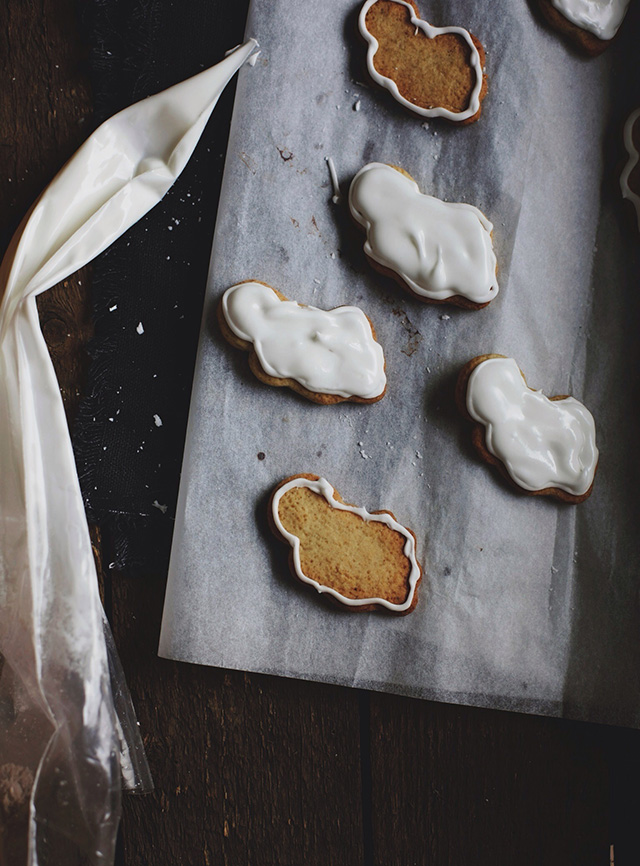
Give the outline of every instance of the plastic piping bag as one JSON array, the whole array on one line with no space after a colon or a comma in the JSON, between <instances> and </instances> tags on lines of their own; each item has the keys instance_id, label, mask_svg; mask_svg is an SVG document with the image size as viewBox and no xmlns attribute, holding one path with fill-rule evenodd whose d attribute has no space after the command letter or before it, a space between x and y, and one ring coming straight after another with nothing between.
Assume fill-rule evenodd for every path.
<instances>
[{"instance_id":1,"label":"plastic piping bag","mask_svg":"<svg viewBox=\"0 0 640 866\"><path fill-rule=\"evenodd\" d=\"M186 164L225 85L258 47L251 39L212 68L120 112L100 126L56 176L25 217L12 240L0 268L0 672L0 768L6 780L14 772L26 791L33 779L29 802L27 864L35 866L81 861L90 864L112 863L120 808L121 773L127 788L144 789L146 761L125 685L100 602L90 538L59 387L38 320L36 297L96 257L163 197Z\"/></svg>"}]
</instances>

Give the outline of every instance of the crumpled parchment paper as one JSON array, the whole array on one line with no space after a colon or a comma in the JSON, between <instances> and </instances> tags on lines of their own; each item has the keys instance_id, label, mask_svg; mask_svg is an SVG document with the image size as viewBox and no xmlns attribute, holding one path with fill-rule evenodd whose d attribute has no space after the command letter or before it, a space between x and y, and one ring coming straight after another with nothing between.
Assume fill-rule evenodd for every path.
<instances>
[{"instance_id":1,"label":"crumpled parchment paper","mask_svg":"<svg viewBox=\"0 0 640 866\"><path fill-rule=\"evenodd\" d=\"M632 20L608 52L594 61L579 57L539 21L534 4L497 0L490 4L422 2L419 10L433 25L462 24L486 45L489 90L479 122L463 129L410 115L364 78L364 45L356 34L358 4L327 0L314 4L254 3L247 26L261 38L260 75L240 83L229 145L201 337L160 647L161 655L188 661L382 690L431 699L631 725L640 723L639 665L637 390L638 236L617 188L616 160L622 157L620 125L635 102L619 81L632 82ZM350 503L389 510L415 531L425 572L418 609L406 618L336 612L289 578L286 549L269 534L265 513L269 492L283 478L300 471L324 475ZM493 222L501 292L489 307L477 313L418 303L368 267L362 251L364 236L348 217L347 184L359 168L372 160L406 168L425 192L478 206ZM378 405L319 407L255 380L245 356L225 343L214 320L217 301L226 287L249 277L267 282L294 300L322 307L357 303L371 317L387 358L388 394ZM515 356L532 387L581 399L595 415L601 456L594 494L577 508L516 493L476 457L467 428L453 406L457 372L469 358L487 351ZM335 160L343 199L334 205L325 159Z\"/></svg>"}]
</instances>

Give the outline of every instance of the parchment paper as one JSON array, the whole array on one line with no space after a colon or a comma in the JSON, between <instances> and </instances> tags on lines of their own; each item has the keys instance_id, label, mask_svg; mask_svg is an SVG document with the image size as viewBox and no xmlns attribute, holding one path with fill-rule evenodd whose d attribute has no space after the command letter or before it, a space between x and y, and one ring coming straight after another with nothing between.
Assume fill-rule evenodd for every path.
<instances>
[{"instance_id":1,"label":"parchment paper","mask_svg":"<svg viewBox=\"0 0 640 866\"><path fill-rule=\"evenodd\" d=\"M313 5L276 0L252 5L247 32L259 39L262 53L253 72L240 74L201 335L159 654L180 660L377 689L426 698L637 726L640 721L636 431L638 236L617 188L621 124L640 96L618 85L631 66L633 47L624 33L604 57L591 61L574 55L524 1L421 3L421 13L434 25L463 24L485 44L490 88L479 122L464 129L415 117L399 108L389 95L366 84L363 45L356 33L358 3L324 0ZM274 484L297 471L325 475L347 501L373 509L387 508L415 531L425 574L417 610L405 618L337 612L289 577L286 548L270 536L265 507ZM369 160L399 164L415 177L424 192L477 205L494 223L501 292L489 307L477 313L418 303L368 266L362 251L364 236L348 217L346 194L353 174ZM215 306L225 287L249 277L268 282L290 298L325 308L356 303L372 318L387 358L388 394L378 405L318 407L285 390L263 386L250 374L246 355L225 344L215 322ZM457 372L468 359L485 351L514 356L533 387L582 399L596 417L601 458L593 496L577 508L518 494L477 458L470 445L469 429L454 409L453 392ZM344 197L333 204L327 157L334 158Z\"/></svg>"}]
</instances>

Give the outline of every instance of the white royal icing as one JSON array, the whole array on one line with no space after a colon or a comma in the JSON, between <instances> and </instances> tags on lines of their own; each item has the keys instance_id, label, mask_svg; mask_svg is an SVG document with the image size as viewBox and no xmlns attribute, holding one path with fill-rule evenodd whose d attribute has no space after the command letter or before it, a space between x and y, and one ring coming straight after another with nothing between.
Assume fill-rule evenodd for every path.
<instances>
[{"instance_id":1,"label":"white royal icing","mask_svg":"<svg viewBox=\"0 0 640 866\"><path fill-rule=\"evenodd\" d=\"M515 482L528 491L558 488L578 497L587 492L593 481L598 459L594 419L586 407L572 397L552 401L540 391L534 391L527 386L515 360L511 358L497 357L482 361L469 376L465 406L472 418L485 426L486 448L502 462Z\"/></svg>"},{"instance_id":2,"label":"white royal icing","mask_svg":"<svg viewBox=\"0 0 640 866\"><path fill-rule=\"evenodd\" d=\"M421 193L415 181L388 165L373 162L360 169L350 186L349 203L352 215L367 231L365 251L373 260L397 273L415 294L434 300L443 300L460 295L475 303L484 304L497 296L496 260L491 241L492 225L478 209L466 203L449 203Z\"/></svg>"},{"instance_id":3,"label":"white royal icing","mask_svg":"<svg viewBox=\"0 0 640 866\"><path fill-rule=\"evenodd\" d=\"M638 221L638 227L640 231L640 195L630 188L629 181L631 173L638 163L640 156L635 146L633 139L633 129L635 124L640 118L640 108L638 108L628 118L624 128L624 142L629 158L623 170L620 180L621 189L623 198L631 201L636 210Z\"/></svg>"},{"instance_id":4,"label":"white royal icing","mask_svg":"<svg viewBox=\"0 0 640 866\"><path fill-rule=\"evenodd\" d=\"M386 386L383 349L374 338L369 320L359 308L346 306L327 311L289 301L282 301L271 288L260 283L249 281L232 286L223 294L222 309L228 326L238 338L252 343L263 370L272 377L293 379L310 391L347 398L356 397L370 399L381 396Z\"/></svg>"},{"instance_id":5,"label":"white royal icing","mask_svg":"<svg viewBox=\"0 0 640 866\"><path fill-rule=\"evenodd\" d=\"M328 168L333 191L332 200L333 204L338 204L341 199L341 193L337 173L333 159L330 156L325 158Z\"/></svg>"},{"instance_id":6,"label":"white royal icing","mask_svg":"<svg viewBox=\"0 0 640 866\"><path fill-rule=\"evenodd\" d=\"M381 605L393 611L401 612L411 607L421 571L416 558L415 537L389 514L371 514L365 509L340 502L334 498L334 487L325 479L312 480L304 478L294 478L278 489L273 497L272 508L272 516L276 526L292 547L295 571L300 580L315 587L319 593L328 593L344 604L355 607L373 604ZM330 506L338 510L346 511L356 514L366 522L380 522L404 536L406 540L403 551L411 566L408 581L409 590L405 602L396 604L386 599L377 597L356 599L346 597L333 588L325 586L307 576L302 569L300 557L300 538L286 530L279 517L279 504L283 495L290 490L298 487L306 487L318 494L323 496Z\"/></svg>"},{"instance_id":7,"label":"white royal icing","mask_svg":"<svg viewBox=\"0 0 640 866\"><path fill-rule=\"evenodd\" d=\"M404 0L390 0L409 9L411 16L411 23L415 28L416 36L420 30L430 39L443 34L453 33L463 38L470 48L470 64L476 76L476 82L472 90L467 108L459 113L440 106L424 108L413 103L401 95L395 81L379 73L374 66L374 58L379 46L377 39L367 30L366 17L368 11L379 0L366 0L359 15L359 31L368 42L367 63L369 75L379 85L390 91L396 100L405 107L422 116L429 117L443 117L455 121L462 121L474 116L480 108L480 95L483 79L482 67L479 53L468 31L463 28L453 26L435 27L416 17L414 8Z\"/></svg>"},{"instance_id":8,"label":"white royal icing","mask_svg":"<svg viewBox=\"0 0 640 866\"><path fill-rule=\"evenodd\" d=\"M629 0L551 0L553 6L568 20L579 27L593 34L601 40L609 40L614 37L624 18L629 4Z\"/></svg>"}]
</instances>

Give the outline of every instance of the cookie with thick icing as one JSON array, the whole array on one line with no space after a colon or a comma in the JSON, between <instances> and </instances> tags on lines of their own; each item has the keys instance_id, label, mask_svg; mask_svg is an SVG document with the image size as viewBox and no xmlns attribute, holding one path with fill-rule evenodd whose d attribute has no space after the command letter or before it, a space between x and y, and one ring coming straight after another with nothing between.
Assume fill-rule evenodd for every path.
<instances>
[{"instance_id":1,"label":"cookie with thick icing","mask_svg":"<svg viewBox=\"0 0 640 866\"><path fill-rule=\"evenodd\" d=\"M598 462L594 420L588 409L573 397L562 395L548 398L542 392L531 389L514 359L495 354L476 356L464 366L459 376L456 391L456 400L463 415L473 423L472 441L483 460L497 468L506 479L529 495L546 495L574 505L583 501L591 494Z\"/></svg>"},{"instance_id":2,"label":"cookie with thick icing","mask_svg":"<svg viewBox=\"0 0 640 866\"><path fill-rule=\"evenodd\" d=\"M484 72L485 55L483 47L476 37L463 28L454 26L436 27L421 19L414 3L403 0L366 0L360 12L358 25L360 33L367 43L367 69L370 77L378 85L386 89L403 107L424 118L441 117L458 124L468 124L478 119L481 112L481 104L487 92L487 81Z\"/></svg>"},{"instance_id":3,"label":"cookie with thick icing","mask_svg":"<svg viewBox=\"0 0 640 866\"><path fill-rule=\"evenodd\" d=\"M449 203L422 193L413 178L400 168L380 163L369 163L357 173L350 186L349 205L352 216L366 231L365 253L372 266L381 273L392 277L421 302L448 303L477 311L485 306L498 295L497 264L492 243L492 225L479 209L466 203Z\"/></svg>"},{"instance_id":4,"label":"cookie with thick icing","mask_svg":"<svg viewBox=\"0 0 640 866\"><path fill-rule=\"evenodd\" d=\"M635 208L638 226L640 231L640 107L630 115L625 124L623 135L624 144L628 155L628 159L620 177L620 185L623 198L631 202Z\"/></svg>"},{"instance_id":5,"label":"cookie with thick icing","mask_svg":"<svg viewBox=\"0 0 640 866\"><path fill-rule=\"evenodd\" d=\"M327 480L312 474L298 474L285 479L275 489L269 501L268 514L271 527L277 537L291 547L289 562L293 577L349 611L382 611L398 615L406 615L415 609L422 571L416 556L416 540L413 532L400 524L390 511L369 512L365 509L346 503Z\"/></svg>"},{"instance_id":6,"label":"cookie with thick icing","mask_svg":"<svg viewBox=\"0 0 640 866\"><path fill-rule=\"evenodd\" d=\"M605 50L615 36L625 16L630 0L539 0L541 10L550 24L580 49L591 56L597 56Z\"/></svg>"},{"instance_id":7,"label":"cookie with thick icing","mask_svg":"<svg viewBox=\"0 0 640 866\"><path fill-rule=\"evenodd\" d=\"M277 290L260 281L245 281L226 289L218 306L218 319L223 336L232 346L250 352L249 362L252 372L265 384L290 388L313 402L326 405L345 401L372 403L382 399L386 390L386 380L384 355L371 322L361 309L344 305L328 311L290 301Z\"/></svg>"}]
</instances>

